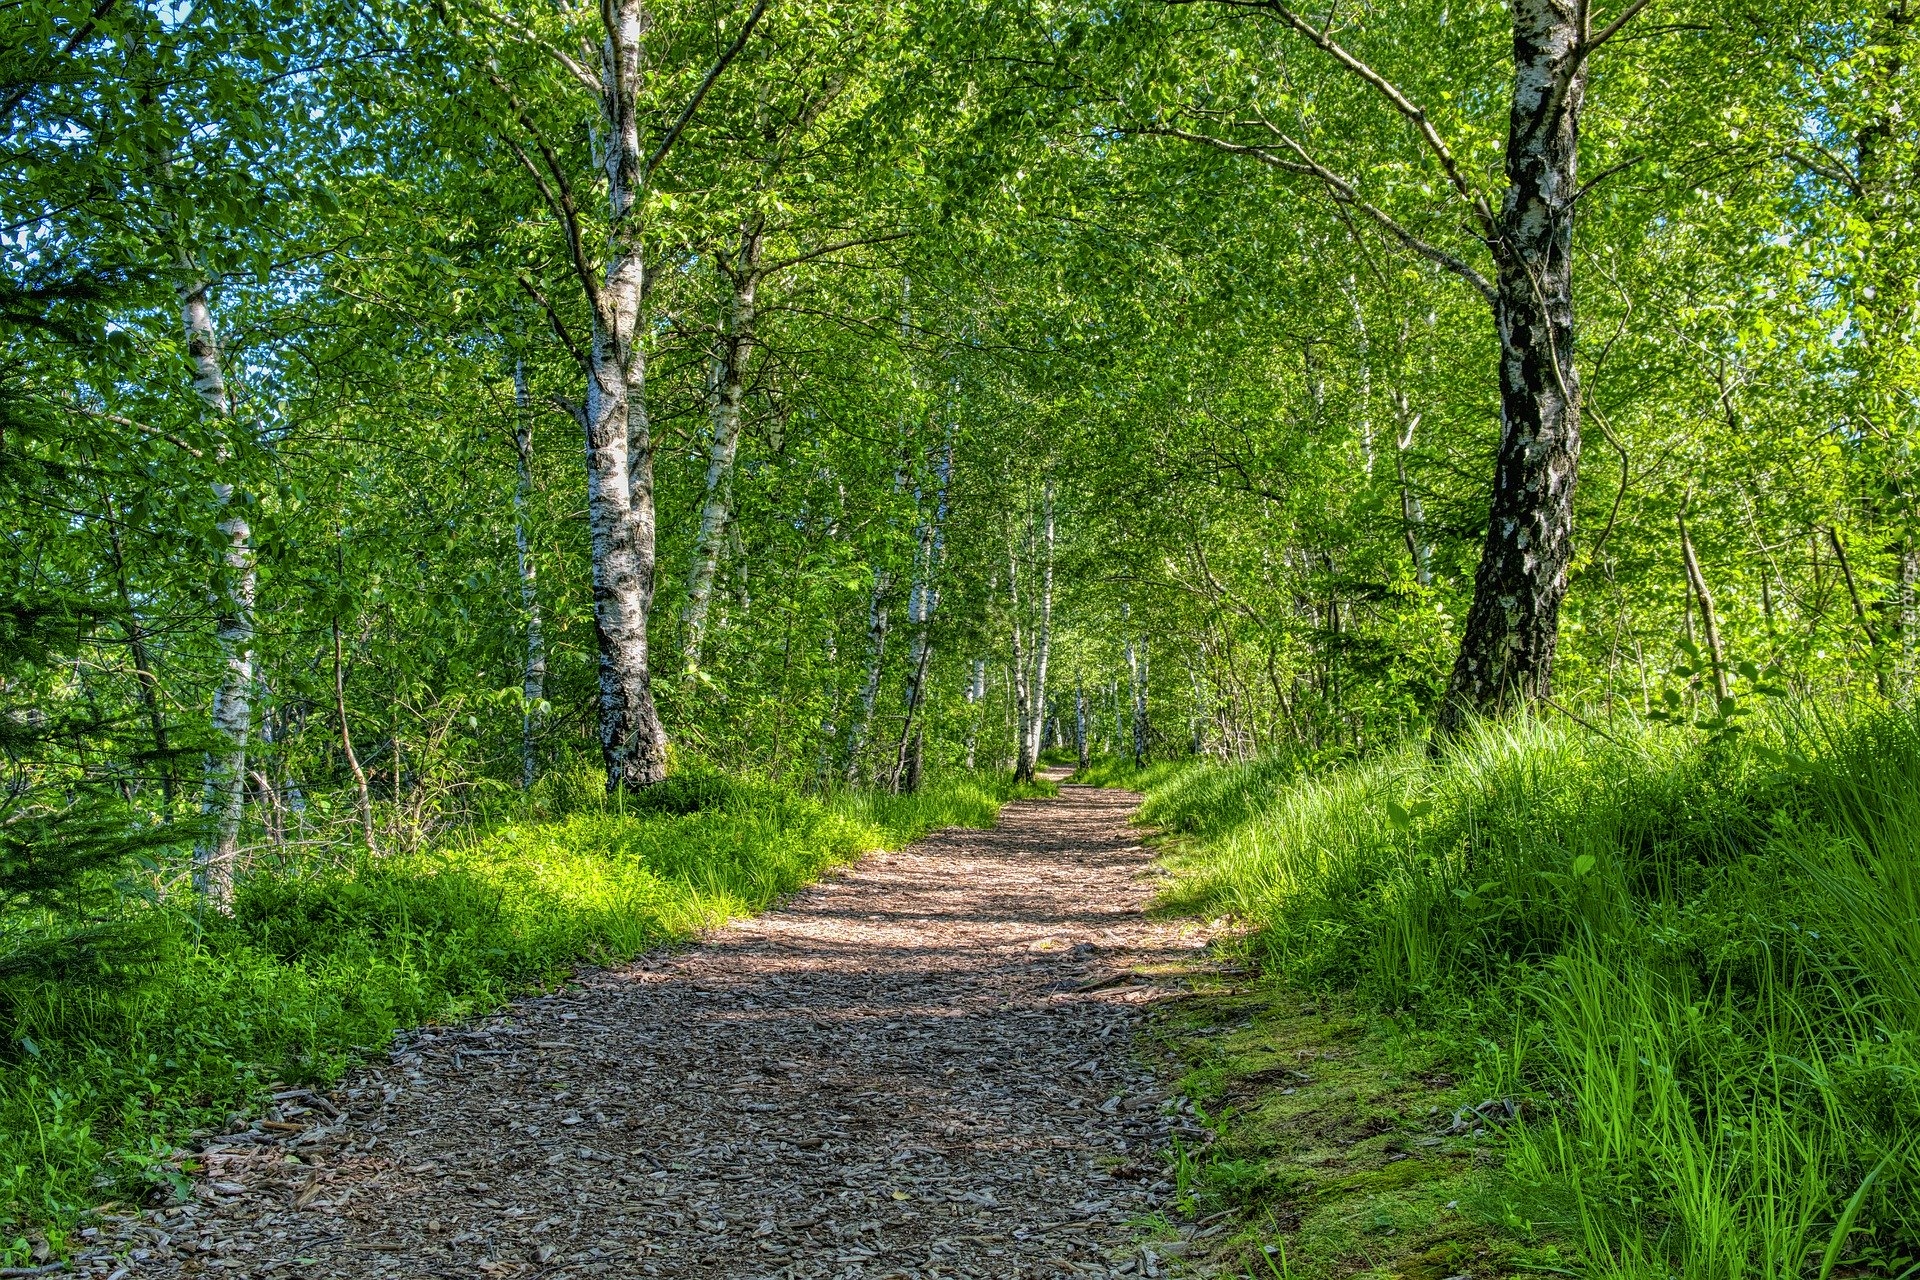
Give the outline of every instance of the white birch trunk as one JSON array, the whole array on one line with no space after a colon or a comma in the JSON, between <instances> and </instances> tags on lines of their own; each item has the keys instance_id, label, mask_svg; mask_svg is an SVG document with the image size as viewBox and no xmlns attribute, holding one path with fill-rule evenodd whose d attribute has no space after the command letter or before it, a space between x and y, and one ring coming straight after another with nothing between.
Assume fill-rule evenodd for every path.
<instances>
[{"instance_id":1,"label":"white birch trunk","mask_svg":"<svg viewBox=\"0 0 1920 1280\"><path fill-rule=\"evenodd\" d=\"M971 708L965 745L965 767L970 771L976 769L978 730L982 704L986 691L986 662L984 658L974 658L972 665L972 673L966 689L965 698Z\"/></svg>"},{"instance_id":2,"label":"white birch trunk","mask_svg":"<svg viewBox=\"0 0 1920 1280\"><path fill-rule=\"evenodd\" d=\"M938 464L934 508L930 519L923 519L917 532L917 573L909 595L909 619L914 631L908 665L903 728L897 748L892 778L893 790L900 790L902 777L907 776L917 717L924 699L925 682L930 661L932 628L940 597L938 574L945 556L944 525L947 514L953 449L950 433Z\"/></svg>"},{"instance_id":3,"label":"white birch trunk","mask_svg":"<svg viewBox=\"0 0 1920 1280\"><path fill-rule=\"evenodd\" d=\"M1140 739L1137 720L1137 689L1139 678L1139 667L1134 638L1129 632L1125 641L1125 655L1129 678L1129 691L1128 714L1134 764L1141 764Z\"/></svg>"},{"instance_id":4,"label":"white birch trunk","mask_svg":"<svg viewBox=\"0 0 1920 1280\"><path fill-rule=\"evenodd\" d=\"M879 691L888 627L887 595L891 576L882 568L875 567L875 579L870 598L866 670L855 720L850 728L844 779L851 785L858 781L860 761Z\"/></svg>"},{"instance_id":5,"label":"white birch trunk","mask_svg":"<svg viewBox=\"0 0 1920 1280\"><path fill-rule=\"evenodd\" d=\"M684 616L686 630L685 671L691 677L699 668L720 555L731 516L731 485L737 454L747 367L754 347L763 235L759 224L743 228L737 266L730 270L732 293L730 314L717 353L712 408L712 434L709 444L702 519L695 549Z\"/></svg>"},{"instance_id":6,"label":"white birch trunk","mask_svg":"<svg viewBox=\"0 0 1920 1280\"><path fill-rule=\"evenodd\" d=\"M1054 580L1055 514L1053 481L1048 478L1043 489L1042 534L1042 579L1038 602L1038 614L1034 640L1034 670L1030 693L1030 713L1026 723L1026 740L1023 752L1029 774L1041 751L1047 711L1047 692L1051 631L1051 610Z\"/></svg>"},{"instance_id":7,"label":"white birch trunk","mask_svg":"<svg viewBox=\"0 0 1920 1280\"><path fill-rule=\"evenodd\" d=\"M637 111L643 19L641 0L612 0L601 9L608 26L602 49L602 128L610 211L609 254L595 301L582 420L588 475L588 511L598 663L599 728L609 791L650 786L666 777L666 739L652 696L648 659L647 623L654 591L656 564L652 448L644 401L645 365L637 334L644 274L640 223L643 174Z\"/></svg>"},{"instance_id":8,"label":"white birch trunk","mask_svg":"<svg viewBox=\"0 0 1920 1280\"><path fill-rule=\"evenodd\" d=\"M1019 559L1013 540L1009 536L1008 551L1010 614L1011 676L1016 746L1014 770L1016 782L1031 781L1035 763L1029 726L1033 716L1033 697L1029 678L1027 649L1021 619L1021 604L1018 583Z\"/></svg>"},{"instance_id":9,"label":"white birch trunk","mask_svg":"<svg viewBox=\"0 0 1920 1280\"><path fill-rule=\"evenodd\" d=\"M1395 388L1394 400L1398 429L1395 459L1402 508L1404 539L1415 568L1417 582L1424 587L1433 584L1432 559L1433 549L1426 536L1424 509L1418 494L1412 485L1407 465L1407 454L1413 447L1416 431L1422 415L1411 412L1404 390Z\"/></svg>"},{"instance_id":10,"label":"white birch trunk","mask_svg":"<svg viewBox=\"0 0 1920 1280\"><path fill-rule=\"evenodd\" d=\"M235 489L220 481L214 485L214 499L224 516L216 525L225 540L214 596L216 641L221 668L210 720L217 744L206 760L203 810L212 828L194 850L193 880L197 893L221 911L230 907L245 797L247 740L250 726L254 659L253 644L257 572L249 522L234 504ZM193 387L212 416L230 418L231 404L224 380L220 349L207 300L208 282L198 277L182 253L182 278L178 291L188 356L193 366Z\"/></svg>"},{"instance_id":11,"label":"white birch trunk","mask_svg":"<svg viewBox=\"0 0 1920 1280\"><path fill-rule=\"evenodd\" d=\"M1083 682L1076 681L1075 698L1075 742L1078 767L1083 770L1087 768L1090 762L1089 739L1089 718L1088 705Z\"/></svg>"},{"instance_id":12,"label":"white birch trunk","mask_svg":"<svg viewBox=\"0 0 1920 1280\"><path fill-rule=\"evenodd\" d=\"M532 788L537 774L537 741L542 728L546 655L537 580L537 567L532 554L530 521L533 474L533 423L524 360L516 358L514 366L517 478L514 503L517 565L526 630L526 645L523 670L522 788Z\"/></svg>"}]
</instances>

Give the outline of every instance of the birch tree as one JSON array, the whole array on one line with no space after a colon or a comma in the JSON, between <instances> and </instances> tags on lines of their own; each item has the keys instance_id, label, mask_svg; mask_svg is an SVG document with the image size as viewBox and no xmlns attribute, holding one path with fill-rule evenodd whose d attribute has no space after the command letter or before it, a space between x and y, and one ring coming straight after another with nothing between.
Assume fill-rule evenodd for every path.
<instances>
[{"instance_id":1,"label":"birch tree","mask_svg":"<svg viewBox=\"0 0 1920 1280\"><path fill-rule=\"evenodd\" d=\"M657 565L654 444L646 406L646 365L641 323L646 275L644 222L651 185L715 82L746 45L768 4L759 0L649 152L642 144L643 42L650 20L640 0L616 0L602 7L597 71L553 46L542 46L598 98L599 180L605 183L606 217L600 252L594 254L573 177L517 92L496 70L487 73L507 105L513 123L501 135L546 202L562 234L569 266L587 305L591 333L585 348L572 344L563 319L549 306L549 317L585 374L585 396L570 408L585 434L595 629L599 659L598 710L600 740L609 791L648 787L667 775L667 739L652 692L648 636Z\"/></svg>"},{"instance_id":2,"label":"birch tree","mask_svg":"<svg viewBox=\"0 0 1920 1280\"><path fill-rule=\"evenodd\" d=\"M205 774L203 809L212 824L212 838L195 847L194 884L199 894L223 911L231 904L245 798L247 749L254 675L253 614L257 589L257 570L244 496L236 502L236 488L228 481L215 481L212 498L222 514L216 526L223 540L213 594L220 673L213 701L211 725L217 746L209 753ZM210 416L225 425L233 415L222 364L221 349L208 302L209 282L198 272L188 252L182 247L177 254L177 293L194 390Z\"/></svg>"},{"instance_id":3,"label":"birch tree","mask_svg":"<svg viewBox=\"0 0 1920 1280\"><path fill-rule=\"evenodd\" d=\"M525 624L525 649L522 673L522 705L521 780L523 789L532 787L537 775L537 745L544 717L547 658L530 524L533 489L533 416L524 356L516 356L513 371L515 426L516 485L514 498L516 565Z\"/></svg>"}]
</instances>

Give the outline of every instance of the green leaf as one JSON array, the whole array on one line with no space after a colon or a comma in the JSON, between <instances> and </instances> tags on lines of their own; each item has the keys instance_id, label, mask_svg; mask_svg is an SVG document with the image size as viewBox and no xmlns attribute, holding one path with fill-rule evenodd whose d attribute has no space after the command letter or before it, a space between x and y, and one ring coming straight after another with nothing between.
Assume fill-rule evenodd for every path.
<instances>
[{"instance_id":1,"label":"green leaf","mask_svg":"<svg viewBox=\"0 0 1920 1280\"><path fill-rule=\"evenodd\" d=\"M1596 863L1595 855L1583 854L1575 858L1572 864L1572 875L1576 878L1583 877L1592 871Z\"/></svg>"}]
</instances>

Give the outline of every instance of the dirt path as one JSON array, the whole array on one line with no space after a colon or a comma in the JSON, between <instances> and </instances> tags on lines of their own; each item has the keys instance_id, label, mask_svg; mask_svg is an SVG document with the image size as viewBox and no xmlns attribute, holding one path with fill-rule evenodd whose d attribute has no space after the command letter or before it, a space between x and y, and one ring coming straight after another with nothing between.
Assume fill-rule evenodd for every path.
<instances>
[{"instance_id":1,"label":"dirt path","mask_svg":"<svg viewBox=\"0 0 1920 1280\"><path fill-rule=\"evenodd\" d=\"M134 1275L406 1276L1021 1277L1160 1273L1153 1256L1132 1252L1136 1221L1165 1195L1158 1154L1181 1119L1165 1110L1166 1086L1140 1064L1133 1036L1145 1006L1168 988L1117 979L1138 967L1188 960L1205 939L1194 925L1146 920L1148 854L1125 824L1137 796L1068 785L1057 800L1008 804L995 831L945 830L899 853L877 855L767 915L729 927L698 946L591 976L478 1027L422 1033L328 1100L286 1097L278 1117L212 1144L194 1203L156 1218Z\"/></svg>"}]
</instances>

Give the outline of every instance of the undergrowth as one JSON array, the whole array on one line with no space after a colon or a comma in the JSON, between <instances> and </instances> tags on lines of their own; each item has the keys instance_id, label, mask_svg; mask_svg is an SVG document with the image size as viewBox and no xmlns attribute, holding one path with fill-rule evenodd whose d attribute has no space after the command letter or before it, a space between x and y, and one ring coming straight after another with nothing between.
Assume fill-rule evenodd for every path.
<instances>
[{"instance_id":1,"label":"undergrowth","mask_svg":"<svg viewBox=\"0 0 1920 1280\"><path fill-rule=\"evenodd\" d=\"M1484 1095L1514 1103L1502 1168L1480 1195L1482 1211L1519 1233L1568 1241L1594 1276L1768 1277L1901 1276L1920 1264L1920 717L1882 710L1841 720L1804 713L1740 737L1704 739L1665 726L1615 725L1605 734L1559 720L1484 725L1434 759L1421 744L1330 769L1299 761L1095 767L1092 778L1145 789L1144 819L1172 832L1178 906L1231 913L1255 927L1247 945L1263 967L1302 989L1347 990L1376 1011L1445 1039Z\"/></svg>"},{"instance_id":2,"label":"undergrowth","mask_svg":"<svg viewBox=\"0 0 1920 1280\"><path fill-rule=\"evenodd\" d=\"M176 1190L172 1154L180 1138L258 1100L272 1085L329 1084L404 1027L466 1016L496 1007L516 992L555 980L578 962L613 962L772 904L835 865L949 825L990 826L1003 800L1040 790L977 774L940 778L913 796L847 791L822 798L714 774L677 778L640 796L608 801L592 771L543 779L513 820L419 852L319 863L242 880L231 917L195 918L156 907L168 944L146 981L108 991L42 984L0 992L0 1221L60 1228L89 1206Z\"/></svg>"}]
</instances>

